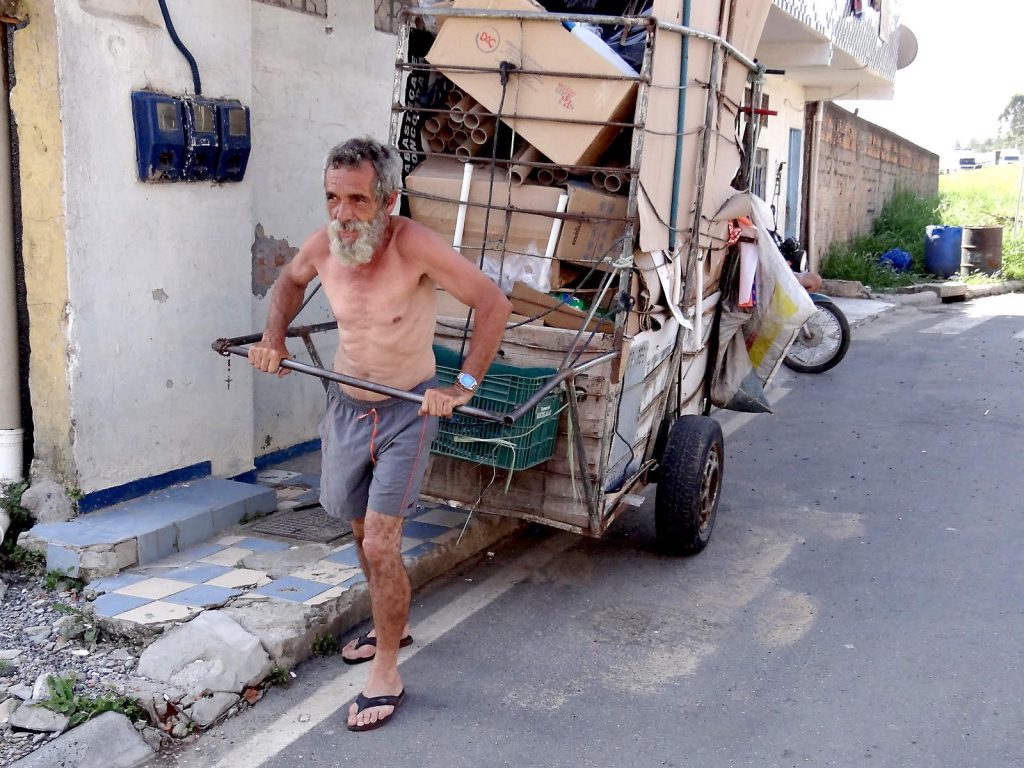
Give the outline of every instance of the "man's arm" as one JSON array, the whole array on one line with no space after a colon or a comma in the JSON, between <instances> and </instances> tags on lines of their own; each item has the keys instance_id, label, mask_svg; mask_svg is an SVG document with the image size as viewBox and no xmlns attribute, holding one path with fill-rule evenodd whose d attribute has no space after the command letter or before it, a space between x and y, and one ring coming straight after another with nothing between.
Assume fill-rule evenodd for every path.
<instances>
[{"instance_id":1,"label":"man's arm","mask_svg":"<svg viewBox=\"0 0 1024 768\"><path fill-rule=\"evenodd\" d=\"M480 382L498 351L512 306L500 287L468 260L456 252L428 228L415 222L404 228L402 247L411 249L424 265L427 275L437 284L461 302L474 309L474 324L469 343L469 351L461 368ZM435 401L436 397L424 398L424 411L434 415L451 416L451 408L468 402L473 395L457 385L441 390L432 390L445 402Z\"/></svg>"},{"instance_id":2,"label":"man's arm","mask_svg":"<svg viewBox=\"0 0 1024 768\"><path fill-rule=\"evenodd\" d=\"M273 287L266 328L261 341L249 348L249 360L254 367L262 371L286 375L290 370L280 368L281 360L290 357L285 342L287 329L301 307L306 287L317 273L312 258L313 244L320 232L308 239L299 252L281 271Z\"/></svg>"}]
</instances>

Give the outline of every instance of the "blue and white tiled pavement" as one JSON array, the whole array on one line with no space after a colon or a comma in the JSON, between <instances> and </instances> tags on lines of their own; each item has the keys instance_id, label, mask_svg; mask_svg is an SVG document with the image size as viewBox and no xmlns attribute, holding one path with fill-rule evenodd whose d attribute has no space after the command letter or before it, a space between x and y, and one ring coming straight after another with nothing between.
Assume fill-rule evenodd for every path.
<instances>
[{"instance_id":1,"label":"blue and white tiled pavement","mask_svg":"<svg viewBox=\"0 0 1024 768\"><path fill-rule=\"evenodd\" d=\"M288 569L277 567L269 571L247 567L242 563L251 555L279 553L286 556L288 549L310 548L309 542L255 533L244 524L169 556L90 583L87 591L95 596L93 607L97 616L142 625L158 625L189 620L202 611L222 607L240 596L314 606L329 603L364 581L352 540L326 550L321 558ZM421 502L414 514L405 523L401 550L408 566L437 548L457 540L465 529L473 527L468 511ZM310 476L278 469L258 474L258 482L276 489L279 509L295 505L303 497L301 484L312 485Z\"/></svg>"}]
</instances>

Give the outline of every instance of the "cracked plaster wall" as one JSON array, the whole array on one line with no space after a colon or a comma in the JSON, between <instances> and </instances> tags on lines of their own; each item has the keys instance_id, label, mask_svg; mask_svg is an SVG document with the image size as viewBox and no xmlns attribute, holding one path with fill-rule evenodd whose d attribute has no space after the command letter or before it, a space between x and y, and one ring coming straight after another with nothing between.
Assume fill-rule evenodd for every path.
<instances>
[{"instance_id":1,"label":"cracked plaster wall","mask_svg":"<svg viewBox=\"0 0 1024 768\"><path fill-rule=\"evenodd\" d=\"M130 92L145 88L179 95L193 91L188 66L167 35L154 3L137 0L38 0L30 3L31 24L16 33L15 52L20 87L12 96L22 148L21 185L26 216L24 238L31 325L31 368L37 460L64 483L89 493L209 460L216 475L229 476L251 469L255 456L314 438L324 396L319 381L296 375L256 381L245 361L235 357L229 365L209 348L215 337L245 334L263 327L269 302L268 288L283 262L325 218L321 175L323 158L331 145L355 134L387 138L395 37L374 31L372 0L328 4L327 17L245 0L170 0L168 5L178 33L198 61L205 96L238 98L252 109L253 149L245 180L237 184L143 184L137 181ZM318 296L298 320L316 323L330 317L326 303ZM317 339L323 359L330 361L335 351L329 339ZM263 243L272 243L269 259L258 265ZM308 358L294 342L296 357Z\"/></svg>"}]
</instances>

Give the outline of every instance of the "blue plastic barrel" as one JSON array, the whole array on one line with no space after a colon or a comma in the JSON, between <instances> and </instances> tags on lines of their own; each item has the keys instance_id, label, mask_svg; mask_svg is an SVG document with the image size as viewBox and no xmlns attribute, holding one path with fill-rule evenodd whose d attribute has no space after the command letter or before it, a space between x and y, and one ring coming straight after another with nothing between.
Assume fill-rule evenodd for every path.
<instances>
[{"instance_id":1,"label":"blue plastic barrel","mask_svg":"<svg viewBox=\"0 0 1024 768\"><path fill-rule=\"evenodd\" d=\"M927 272L945 278L957 274L960 270L962 234L962 226L946 226L932 225L925 228L925 246L924 265Z\"/></svg>"}]
</instances>

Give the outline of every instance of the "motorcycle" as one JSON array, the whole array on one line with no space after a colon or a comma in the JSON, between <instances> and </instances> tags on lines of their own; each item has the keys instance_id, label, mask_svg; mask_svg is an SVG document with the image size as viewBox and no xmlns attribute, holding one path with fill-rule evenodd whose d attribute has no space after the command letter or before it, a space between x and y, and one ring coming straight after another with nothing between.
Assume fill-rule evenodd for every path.
<instances>
[{"instance_id":1,"label":"motorcycle","mask_svg":"<svg viewBox=\"0 0 1024 768\"><path fill-rule=\"evenodd\" d=\"M826 295L807 291L817 310L798 331L783 361L788 368L801 373L822 373L838 365L847 353L850 341L850 328L847 318L837 305ZM781 239L774 231L773 236L782 254L794 272L804 271L806 262L806 252L794 238Z\"/></svg>"}]
</instances>

